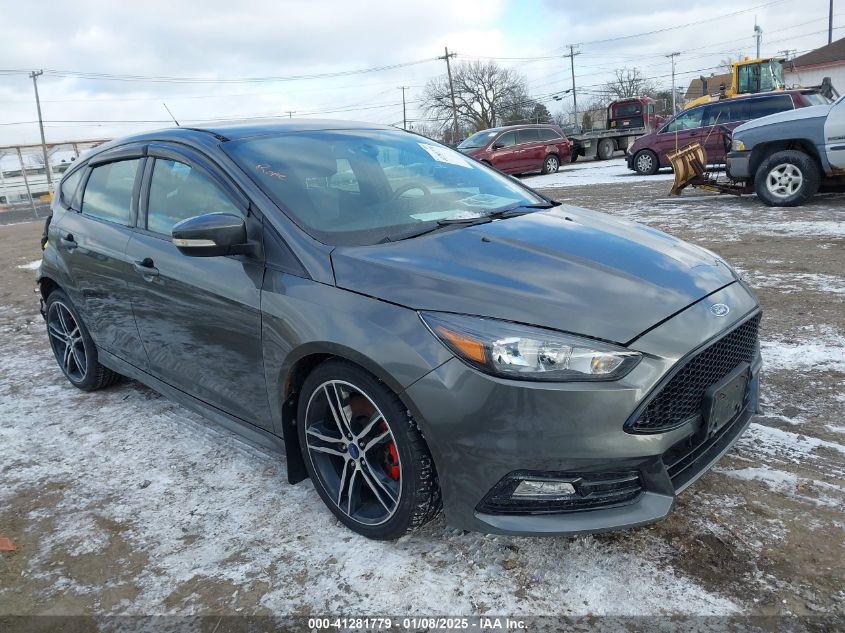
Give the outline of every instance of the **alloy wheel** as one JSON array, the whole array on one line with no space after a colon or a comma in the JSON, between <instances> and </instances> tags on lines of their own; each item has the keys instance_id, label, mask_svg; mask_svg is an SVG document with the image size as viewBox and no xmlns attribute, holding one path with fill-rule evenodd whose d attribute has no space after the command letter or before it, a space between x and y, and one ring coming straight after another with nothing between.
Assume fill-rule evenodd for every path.
<instances>
[{"instance_id":1,"label":"alloy wheel","mask_svg":"<svg viewBox=\"0 0 845 633\"><path fill-rule=\"evenodd\" d=\"M637 167L638 171L642 174L648 173L652 168L653 164L653 160L650 154L646 153L641 153L637 158Z\"/></svg>"},{"instance_id":2,"label":"alloy wheel","mask_svg":"<svg viewBox=\"0 0 845 633\"><path fill-rule=\"evenodd\" d=\"M85 377L87 370L87 362L85 344L81 330L73 315L66 305L59 301L54 301L50 306L47 317L47 326L50 343L59 364L66 376L73 382L81 382Z\"/></svg>"},{"instance_id":3,"label":"alloy wheel","mask_svg":"<svg viewBox=\"0 0 845 633\"><path fill-rule=\"evenodd\" d=\"M546 169L548 173L553 173L557 171L559 166L557 158L553 156L549 156L546 160Z\"/></svg>"},{"instance_id":4,"label":"alloy wheel","mask_svg":"<svg viewBox=\"0 0 845 633\"><path fill-rule=\"evenodd\" d=\"M796 165L789 163L783 163L770 170L766 178L766 186L769 193L778 198L787 198L795 194L801 189L804 180L802 172Z\"/></svg>"},{"instance_id":5,"label":"alloy wheel","mask_svg":"<svg viewBox=\"0 0 845 633\"><path fill-rule=\"evenodd\" d=\"M321 484L339 510L355 521L371 526L383 524L396 513L401 495L402 471L394 437L383 414L373 400L363 391L346 381L332 380L323 383L313 391L306 408L304 427L307 453Z\"/></svg>"}]
</instances>

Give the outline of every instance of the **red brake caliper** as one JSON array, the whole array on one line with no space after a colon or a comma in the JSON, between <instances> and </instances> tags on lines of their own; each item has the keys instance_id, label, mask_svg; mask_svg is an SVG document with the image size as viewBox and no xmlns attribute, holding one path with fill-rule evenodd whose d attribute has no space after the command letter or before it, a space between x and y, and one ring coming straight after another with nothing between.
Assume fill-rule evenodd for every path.
<instances>
[{"instance_id":1,"label":"red brake caliper","mask_svg":"<svg viewBox=\"0 0 845 633\"><path fill-rule=\"evenodd\" d=\"M398 454L395 444L392 439L387 448L385 459L386 472L391 479L398 481L400 477L400 468ZM388 428L385 422L382 422L380 426L382 431L387 431Z\"/></svg>"}]
</instances>

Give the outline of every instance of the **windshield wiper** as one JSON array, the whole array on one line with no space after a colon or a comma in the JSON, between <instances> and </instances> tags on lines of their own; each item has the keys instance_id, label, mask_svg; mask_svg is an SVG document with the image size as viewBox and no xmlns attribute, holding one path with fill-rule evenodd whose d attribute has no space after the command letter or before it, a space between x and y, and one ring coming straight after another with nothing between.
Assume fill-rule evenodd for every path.
<instances>
[{"instance_id":1,"label":"windshield wiper","mask_svg":"<svg viewBox=\"0 0 845 633\"><path fill-rule=\"evenodd\" d=\"M381 239L379 243L393 242L417 237L434 232L449 226L474 226L489 223L495 220L505 219L527 214L539 209L548 209L562 204L554 201L534 204L519 204L492 212L485 215L466 218L446 218L437 220L435 226L428 226L422 229L396 235L388 235Z\"/></svg>"}]
</instances>

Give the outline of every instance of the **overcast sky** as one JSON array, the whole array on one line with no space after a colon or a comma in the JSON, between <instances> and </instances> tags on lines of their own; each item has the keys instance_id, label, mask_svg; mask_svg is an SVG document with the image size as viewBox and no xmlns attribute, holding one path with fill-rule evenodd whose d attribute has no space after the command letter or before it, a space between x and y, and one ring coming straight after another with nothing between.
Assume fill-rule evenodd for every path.
<instances>
[{"instance_id":1,"label":"overcast sky","mask_svg":"<svg viewBox=\"0 0 845 633\"><path fill-rule=\"evenodd\" d=\"M426 80L445 72L445 62L434 60L447 47L458 54L456 62L491 56L525 74L534 97L545 99L553 113L563 107L549 95L570 88L569 60L559 57L570 43L580 45L575 78L585 100L617 67L634 67L668 87L671 65L665 54L682 51L677 61L678 84L686 86L692 77L713 72L724 57L754 53L753 28L756 20L764 28L762 55L774 55L784 49L811 50L827 43L828 0L716 0L656 3L623 1L573 2L534 0L428 0L420 2L326 0L290 1L147 0L141 4L92 0L30 3L0 0L0 145L39 141L32 82L25 73L4 71L48 70L38 81L48 142L108 137L166 126L165 102L182 124L205 119L287 115L361 120L402 125L401 93L398 86L407 86L408 118L420 118L419 99ZM337 77L284 80L293 76L318 75L407 63L421 62L399 68ZM118 75L121 80L62 76L49 70ZM836 9L834 39L845 37L845 8ZM747 10L731 17L712 18Z\"/></svg>"}]
</instances>

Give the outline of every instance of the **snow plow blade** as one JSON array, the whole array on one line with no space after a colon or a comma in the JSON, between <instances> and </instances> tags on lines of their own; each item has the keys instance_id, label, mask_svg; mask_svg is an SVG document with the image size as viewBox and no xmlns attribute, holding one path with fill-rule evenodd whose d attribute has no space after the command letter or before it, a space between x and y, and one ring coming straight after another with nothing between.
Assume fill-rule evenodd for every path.
<instances>
[{"instance_id":1,"label":"snow plow blade","mask_svg":"<svg viewBox=\"0 0 845 633\"><path fill-rule=\"evenodd\" d=\"M706 155L703 147L696 143L680 149L667 155L674 173L674 183L671 190L671 195L679 195L682 190L691 184L701 180L705 173L706 167Z\"/></svg>"}]
</instances>

